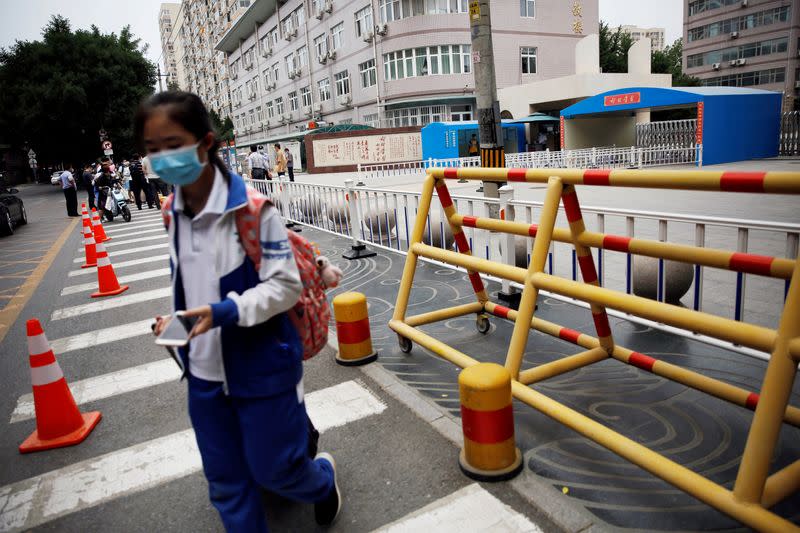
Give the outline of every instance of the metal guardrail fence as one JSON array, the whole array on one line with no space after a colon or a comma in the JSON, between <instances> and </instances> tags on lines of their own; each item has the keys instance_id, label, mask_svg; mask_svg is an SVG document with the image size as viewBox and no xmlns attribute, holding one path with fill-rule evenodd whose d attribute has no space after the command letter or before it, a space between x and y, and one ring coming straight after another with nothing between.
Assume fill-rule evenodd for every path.
<instances>
[{"instance_id":1,"label":"metal guardrail fence","mask_svg":"<svg viewBox=\"0 0 800 533\"><path fill-rule=\"evenodd\" d=\"M800 111L784 112L781 119L781 128L779 154L783 156L796 156L800 155Z\"/></svg>"},{"instance_id":2,"label":"metal guardrail fence","mask_svg":"<svg viewBox=\"0 0 800 533\"><path fill-rule=\"evenodd\" d=\"M670 144L642 147L599 147L571 150L510 153L505 156L506 168L640 168L665 165L702 163L702 146L691 142L684 145L678 144ZM436 159L380 164L359 164L357 168L360 181L392 176L413 175L422 176L428 168L480 167L480 157L465 157L463 158Z\"/></svg>"},{"instance_id":3,"label":"metal guardrail fence","mask_svg":"<svg viewBox=\"0 0 800 533\"><path fill-rule=\"evenodd\" d=\"M247 179L247 183L272 198L287 221L305 224L353 239L354 244L362 243L406 253L421 194L416 192L352 186L352 180L345 180L346 186L338 186L254 180ZM784 224L762 221L705 217L645 211L582 206L588 228L601 233L607 231L633 238L670 239L700 247L735 247L739 253L749 253L751 239L757 239L759 252L777 256L796 257L800 240L800 224ZM766 326L775 327L778 314L765 312L753 299L774 301L778 309L788 286L780 285L740 272L734 280L715 270L707 271L702 265L691 265L693 279L683 303L694 310L725 314L737 320L756 320ZM639 280L632 255L599 249L596 253L600 286L615 288L632 295ZM452 196L458 211L470 216L488 216L491 207L514 210L517 220L532 224L543 206L542 202L514 200L513 193L503 201L476 196ZM554 241L548 255L547 272L578 280L578 263L572 245ZM466 227L464 231L474 255L490 260L507 260L506 248L500 240ZM428 217L424 241L439 248L452 249L454 241L443 212L434 210ZM665 301L672 270L659 263L656 285L656 300ZM524 267L530 262L530 255L520 255L514 246L515 264ZM750 355L763 358L761 354L738 347L726 346ZM559 213L559 221L566 221L563 213Z\"/></svg>"},{"instance_id":4,"label":"metal guardrail fence","mask_svg":"<svg viewBox=\"0 0 800 533\"><path fill-rule=\"evenodd\" d=\"M697 119L685 119L681 120L661 121L636 124L636 146L645 148L659 146L687 146L694 145L696 141Z\"/></svg>"}]
</instances>

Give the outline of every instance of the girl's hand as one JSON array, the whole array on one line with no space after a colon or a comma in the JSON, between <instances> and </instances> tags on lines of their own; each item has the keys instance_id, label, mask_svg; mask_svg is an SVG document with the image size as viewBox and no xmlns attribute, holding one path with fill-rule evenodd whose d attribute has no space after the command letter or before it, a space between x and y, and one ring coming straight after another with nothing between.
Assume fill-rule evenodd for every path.
<instances>
[{"instance_id":1,"label":"girl's hand","mask_svg":"<svg viewBox=\"0 0 800 533\"><path fill-rule=\"evenodd\" d=\"M210 305L203 306L191 309L184 312L184 316L191 317L197 317L198 319L189 335L190 339L206 332L213 327L212 311Z\"/></svg>"},{"instance_id":2,"label":"girl's hand","mask_svg":"<svg viewBox=\"0 0 800 533\"><path fill-rule=\"evenodd\" d=\"M162 333L169 323L172 318L170 314L166 316L156 316L156 322L155 327L153 331L154 335L158 337Z\"/></svg>"}]
</instances>

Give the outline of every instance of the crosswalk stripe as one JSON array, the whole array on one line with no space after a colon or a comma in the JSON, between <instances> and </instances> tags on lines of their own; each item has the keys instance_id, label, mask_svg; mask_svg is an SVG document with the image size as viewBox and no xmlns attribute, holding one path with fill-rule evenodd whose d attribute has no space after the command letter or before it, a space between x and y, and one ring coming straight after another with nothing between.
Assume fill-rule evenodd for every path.
<instances>
[{"instance_id":1,"label":"crosswalk stripe","mask_svg":"<svg viewBox=\"0 0 800 533\"><path fill-rule=\"evenodd\" d=\"M167 263L169 260L169 254L160 254L159 255L151 256L122 262L114 263L113 266L116 271L120 269L143 264L153 262L162 262ZM68 278L88 275L96 275L96 270L89 268L87 269L78 269L68 272Z\"/></svg>"},{"instance_id":2,"label":"crosswalk stripe","mask_svg":"<svg viewBox=\"0 0 800 533\"><path fill-rule=\"evenodd\" d=\"M54 311L51 317L52 321L84 315L148 301L163 298L170 296L172 290L170 286L162 288L130 294L126 294L95 302L59 309Z\"/></svg>"},{"instance_id":3,"label":"crosswalk stripe","mask_svg":"<svg viewBox=\"0 0 800 533\"><path fill-rule=\"evenodd\" d=\"M168 268L159 269L141 272L125 276L118 277L118 282L122 284L130 282L143 280L158 277L170 275L170 269ZM90 283L68 286L61 290L61 296L96 290L97 286L97 282L90 282Z\"/></svg>"},{"instance_id":4,"label":"crosswalk stripe","mask_svg":"<svg viewBox=\"0 0 800 533\"><path fill-rule=\"evenodd\" d=\"M141 242L148 241L163 239L167 239L168 235L163 231L159 232L161 234L142 237L138 237L119 241L113 239L107 242L103 243L106 248L111 248L123 245ZM77 251L80 253L84 252L83 244Z\"/></svg>"},{"instance_id":5,"label":"crosswalk stripe","mask_svg":"<svg viewBox=\"0 0 800 533\"><path fill-rule=\"evenodd\" d=\"M97 330L49 341L52 349L57 356L74 351L144 335L151 334L151 330L150 326L154 319L150 318L139 321Z\"/></svg>"},{"instance_id":6,"label":"crosswalk stripe","mask_svg":"<svg viewBox=\"0 0 800 533\"><path fill-rule=\"evenodd\" d=\"M87 379L70 383L69 387L77 404L82 404L157 385L180 379L181 371L175 362L170 357L163 360L152 362L118 371ZM15 409L11 416L10 423L34 418L35 412L32 394L28 393L19 398Z\"/></svg>"},{"instance_id":7,"label":"crosswalk stripe","mask_svg":"<svg viewBox=\"0 0 800 533\"><path fill-rule=\"evenodd\" d=\"M140 228L161 228L163 231L163 221L143 221L145 222L133 223L135 222L128 223L123 226L111 229L104 230L108 234L114 234L121 233L129 231Z\"/></svg>"},{"instance_id":8,"label":"crosswalk stripe","mask_svg":"<svg viewBox=\"0 0 800 533\"><path fill-rule=\"evenodd\" d=\"M466 531L492 531L538 533L542 531L538 526L532 523L523 515L515 511L477 484L471 484L416 511L397 521L377 529L372 533L401 533L421 531L459 532Z\"/></svg>"},{"instance_id":9,"label":"crosswalk stripe","mask_svg":"<svg viewBox=\"0 0 800 533\"><path fill-rule=\"evenodd\" d=\"M165 248L168 248L169 243L160 243L158 244L145 246L110 252L109 250L109 256L113 258L118 256L141 252L148 251ZM73 263L77 264L86 262L84 257L80 257L73 260Z\"/></svg>"},{"instance_id":10,"label":"crosswalk stripe","mask_svg":"<svg viewBox=\"0 0 800 533\"><path fill-rule=\"evenodd\" d=\"M141 228L132 228L127 231L123 233L114 233L114 239L123 239L127 238L132 235L156 234L160 233L166 235L166 232L163 225L150 229L142 229L147 228L151 225L143 225ZM111 244L114 240L108 243Z\"/></svg>"},{"instance_id":11,"label":"crosswalk stripe","mask_svg":"<svg viewBox=\"0 0 800 533\"><path fill-rule=\"evenodd\" d=\"M193 431L188 429L77 463L11 484L0 488L0 531L17 531L31 529L60 517L92 507L102 503L145 490L200 471L201 462ZM353 380L308 394L305 399L309 414L320 432L384 411L386 406L365 387Z\"/></svg>"}]
</instances>

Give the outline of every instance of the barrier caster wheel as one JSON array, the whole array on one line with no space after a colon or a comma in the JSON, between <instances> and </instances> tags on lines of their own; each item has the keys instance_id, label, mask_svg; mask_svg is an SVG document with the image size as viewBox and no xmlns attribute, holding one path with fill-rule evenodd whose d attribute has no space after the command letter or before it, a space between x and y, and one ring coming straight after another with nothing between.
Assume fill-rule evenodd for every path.
<instances>
[{"instance_id":1,"label":"barrier caster wheel","mask_svg":"<svg viewBox=\"0 0 800 533\"><path fill-rule=\"evenodd\" d=\"M486 315L479 315L476 320L476 327L478 331L482 334L487 334L490 329L490 323Z\"/></svg>"},{"instance_id":2,"label":"barrier caster wheel","mask_svg":"<svg viewBox=\"0 0 800 533\"><path fill-rule=\"evenodd\" d=\"M399 345L402 352L407 354L411 352L413 346L412 342L408 339L404 337L398 335Z\"/></svg>"}]
</instances>

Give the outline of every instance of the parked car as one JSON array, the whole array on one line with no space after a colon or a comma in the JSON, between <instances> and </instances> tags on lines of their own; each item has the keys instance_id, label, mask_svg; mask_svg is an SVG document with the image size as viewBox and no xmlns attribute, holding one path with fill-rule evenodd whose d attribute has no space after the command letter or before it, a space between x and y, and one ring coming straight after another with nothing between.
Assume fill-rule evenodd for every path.
<instances>
[{"instance_id":1,"label":"parked car","mask_svg":"<svg viewBox=\"0 0 800 533\"><path fill-rule=\"evenodd\" d=\"M63 171L56 171L51 174L51 184L54 185L59 185L61 182L60 177Z\"/></svg>"},{"instance_id":2,"label":"parked car","mask_svg":"<svg viewBox=\"0 0 800 533\"><path fill-rule=\"evenodd\" d=\"M26 211L23 202L19 197L15 196L19 191L15 188L8 189L0 185L0 235L9 235L13 234L15 227L26 224L27 220Z\"/></svg>"}]
</instances>

